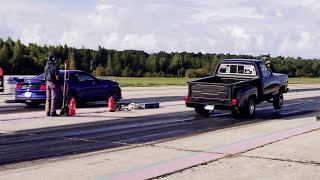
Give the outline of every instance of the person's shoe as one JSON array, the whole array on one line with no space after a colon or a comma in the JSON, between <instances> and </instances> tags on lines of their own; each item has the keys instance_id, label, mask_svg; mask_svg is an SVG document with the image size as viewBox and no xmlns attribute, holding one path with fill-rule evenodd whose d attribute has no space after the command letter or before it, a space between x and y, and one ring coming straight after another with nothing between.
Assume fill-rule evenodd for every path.
<instances>
[{"instance_id":1,"label":"person's shoe","mask_svg":"<svg viewBox=\"0 0 320 180\"><path fill-rule=\"evenodd\" d=\"M50 116L50 113L46 113L46 116Z\"/></svg>"},{"instance_id":2,"label":"person's shoe","mask_svg":"<svg viewBox=\"0 0 320 180\"><path fill-rule=\"evenodd\" d=\"M54 117L61 116L56 113L54 113L49 116Z\"/></svg>"}]
</instances>

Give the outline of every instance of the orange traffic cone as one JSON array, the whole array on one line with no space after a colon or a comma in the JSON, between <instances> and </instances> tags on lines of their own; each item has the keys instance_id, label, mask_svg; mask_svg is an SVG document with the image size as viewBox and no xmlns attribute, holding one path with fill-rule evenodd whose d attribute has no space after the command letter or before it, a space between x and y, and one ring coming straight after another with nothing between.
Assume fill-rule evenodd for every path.
<instances>
[{"instance_id":1,"label":"orange traffic cone","mask_svg":"<svg viewBox=\"0 0 320 180\"><path fill-rule=\"evenodd\" d=\"M115 104L114 99L111 95L108 100L108 107L110 112L114 112L115 110Z\"/></svg>"},{"instance_id":2,"label":"orange traffic cone","mask_svg":"<svg viewBox=\"0 0 320 180\"><path fill-rule=\"evenodd\" d=\"M69 115L73 116L74 115L76 114L76 102L75 98L72 98L70 102L69 109Z\"/></svg>"}]
</instances>

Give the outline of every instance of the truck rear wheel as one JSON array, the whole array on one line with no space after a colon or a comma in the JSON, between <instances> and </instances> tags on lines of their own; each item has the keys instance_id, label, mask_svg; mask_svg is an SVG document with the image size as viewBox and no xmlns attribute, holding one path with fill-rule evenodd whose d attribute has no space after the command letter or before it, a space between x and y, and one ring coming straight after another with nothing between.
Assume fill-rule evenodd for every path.
<instances>
[{"instance_id":1,"label":"truck rear wheel","mask_svg":"<svg viewBox=\"0 0 320 180\"><path fill-rule=\"evenodd\" d=\"M239 109L237 109L233 107L234 108L230 108L232 109L230 110L232 115L233 115L237 114L238 110Z\"/></svg>"},{"instance_id":2,"label":"truck rear wheel","mask_svg":"<svg viewBox=\"0 0 320 180\"><path fill-rule=\"evenodd\" d=\"M278 92L280 93L274 97L273 100L273 105L274 109L281 109L283 105L283 93L282 92Z\"/></svg>"},{"instance_id":3,"label":"truck rear wheel","mask_svg":"<svg viewBox=\"0 0 320 180\"><path fill-rule=\"evenodd\" d=\"M195 106L195 110L197 114L205 115L209 114L209 110L205 110L203 105L197 105L199 106Z\"/></svg>"},{"instance_id":4,"label":"truck rear wheel","mask_svg":"<svg viewBox=\"0 0 320 180\"><path fill-rule=\"evenodd\" d=\"M249 98L245 105L245 106L240 109L240 113L243 115L253 116L255 114L256 106L254 98L250 97L252 98Z\"/></svg>"}]
</instances>

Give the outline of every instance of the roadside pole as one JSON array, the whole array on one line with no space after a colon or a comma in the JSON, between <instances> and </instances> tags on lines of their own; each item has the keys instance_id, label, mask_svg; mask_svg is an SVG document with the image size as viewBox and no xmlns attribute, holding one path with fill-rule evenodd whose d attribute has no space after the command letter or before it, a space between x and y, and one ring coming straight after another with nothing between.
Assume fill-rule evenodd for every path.
<instances>
[{"instance_id":1,"label":"roadside pole","mask_svg":"<svg viewBox=\"0 0 320 180\"><path fill-rule=\"evenodd\" d=\"M0 92L4 92L4 80L3 71L1 67L0 68Z\"/></svg>"},{"instance_id":2,"label":"roadside pole","mask_svg":"<svg viewBox=\"0 0 320 180\"><path fill-rule=\"evenodd\" d=\"M93 72L96 68L96 61L95 60L91 60L90 63L90 68L92 75L93 73Z\"/></svg>"},{"instance_id":3,"label":"roadside pole","mask_svg":"<svg viewBox=\"0 0 320 180\"><path fill-rule=\"evenodd\" d=\"M63 98L62 107L60 113L60 115L67 116L69 116L68 98L68 91L69 93L68 89L69 87L67 83L67 68L68 70L68 81L69 83L70 75L70 68L68 60L66 60L64 64L65 67L64 72L63 89Z\"/></svg>"}]
</instances>

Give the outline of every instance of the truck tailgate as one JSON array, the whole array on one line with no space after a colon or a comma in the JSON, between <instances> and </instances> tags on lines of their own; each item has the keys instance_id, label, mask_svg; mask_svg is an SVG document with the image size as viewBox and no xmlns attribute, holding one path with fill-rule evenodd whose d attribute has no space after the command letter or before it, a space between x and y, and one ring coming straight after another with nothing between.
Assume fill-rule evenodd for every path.
<instances>
[{"instance_id":1,"label":"truck tailgate","mask_svg":"<svg viewBox=\"0 0 320 180\"><path fill-rule=\"evenodd\" d=\"M206 102L225 103L230 101L232 92L231 91L231 86L230 84L210 83L201 83L197 82L199 83L189 83L190 92L190 96L191 100L195 101Z\"/></svg>"}]
</instances>

